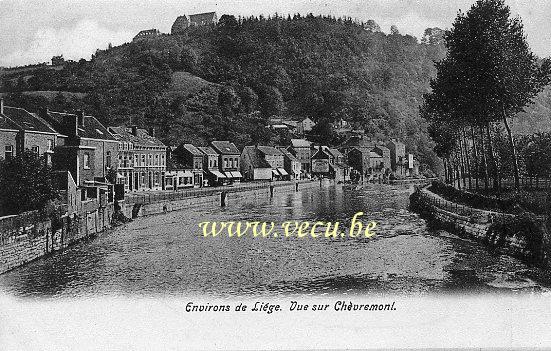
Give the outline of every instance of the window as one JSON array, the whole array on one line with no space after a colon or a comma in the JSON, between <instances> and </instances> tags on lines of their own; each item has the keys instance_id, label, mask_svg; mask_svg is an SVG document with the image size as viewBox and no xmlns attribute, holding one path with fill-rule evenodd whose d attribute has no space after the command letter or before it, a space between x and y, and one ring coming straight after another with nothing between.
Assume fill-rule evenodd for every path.
<instances>
[{"instance_id":1,"label":"window","mask_svg":"<svg viewBox=\"0 0 551 351\"><path fill-rule=\"evenodd\" d=\"M235 158L235 168L239 168L239 159L237 158Z\"/></svg>"},{"instance_id":2,"label":"window","mask_svg":"<svg viewBox=\"0 0 551 351\"><path fill-rule=\"evenodd\" d=\"M148 154L147 166L151 166L152 164L152 154Z\"/></svg>"},{"instance_id":3,"label":"window","mask_svg":"<svg viewBox=\"0 0 551 351\"><path fill-rule=\"evenodd\" d=\"M47 140L47 151L53 151L54 145L54 144L53 140Z\"/></svg>"},{"instance_id":4,"label":"window","mask_svg":"<svg viewBox=\"0 0 551 351\"><path fill-rule=\"evenodd\" d=\"M37 146L33 146L31 149L33 153L38 154L39 154L39 147Z\"/></svg>"},{"instance_id":5,"label":"window","mask_svg":"<svg viewBox=\"0 0 551 351\"><path fill-rule=\"evenodd\" d=\"M136 167L138 166L139 156L140 155L135 154L134 157L134 166Z\"/></svg>"},{"instance_id":6,"label":"window","mask_svg":"<svg viewBox=\"0 0 551 351\"><path fill-rule=\"evenodd\" d=\"M161 166L165 166L166 165L165 162L165 154L161 154Z\"/></svg>"},{"instance_id":7,"label":"window","mask_svg":"<svg viewBox=\"0 0 551 351\"><path fill-rule=\"evenodd\" d=\"M146 156L145 154L141 154L141 162L140 166L144 167L146 164Z\"/></svg>"},{"instance_id":8,"label":"window","mask_svg":"<svg viewBox=\"0 0 551 351\"><path fill-rule=\"evenodd\" d=\"M5 148L5 159L7 159L14 156L13 147L13 145L6 145Z\"/></svg>"},{"instance_id":9,"label":"window","mask_svg":"<svg viewBox=\"0 0 551 351\"><path fill-rule=\"evenodd\" d=\"M83 158L83 168L86 169L90 169L89 156L89 154L88 153L84 153Z\"/></svg>"},{"instance_id":10,"label":"window","mask_svg":"<svg viewBox=\"0 0 551 351\"><path fill-rule=\"evenodd\" d=\"M108 151L106 153L106 167L109 168L111 167L111 153L112 152Z\"/></svg>"},{"instance_id":11,"label":"window","mask_svg":"<svg viewBox=\"0 0 551 351\"><path fill-rule=\"evenodd\" d=\"M228 168L229 166L227 165L229 165L227 157L224 157L223 160L223 166L224 168Z\"/></svg>"},{"instance_id":12,"label":"window","mask_svg":"<svg viewBox=\"0 0 551 351\"><path fill-rule=\"evenodd\" d=\"M159 166L159 154L155 154L155 166Z\"/></svg>"}]
</instances>

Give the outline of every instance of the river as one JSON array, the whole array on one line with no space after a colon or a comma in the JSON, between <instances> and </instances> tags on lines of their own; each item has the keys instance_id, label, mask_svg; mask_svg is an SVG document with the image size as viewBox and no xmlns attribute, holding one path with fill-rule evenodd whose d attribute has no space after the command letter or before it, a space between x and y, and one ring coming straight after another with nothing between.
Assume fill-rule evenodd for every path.
<instances>
[{"instance_id":1,"label":"river","mask_svg":"<svg viewBox=\"0 0 551 351\"><path fill-rule=\"evenodd\" d=\"M0 288L16 296L36 296L53 298L110 295L148 296L171 295L226 297L268 295L386 294L411 294L468 293L500 291L546 291L545 287L526 277L527 266L514 258L490 254L483 245L460 238L443 231L428 229L424 220L407 210L412 186L369 185L355 190L344 189L339 184L291 192L276 192L274 198L259 196L233 201L230 195L227 207L207 206L138 219L109 233L71 247L64 251L35 261L0 276ZM239 238L224 236L203 238L197 224L203 221L271 221L278 223L289 221L326 221L346 223L359 211L364 212L363 221L377 221L376 236L369 238L341 238L337 239L284 237L257 238L246 236Z\"/></svg>"}]
</instances>

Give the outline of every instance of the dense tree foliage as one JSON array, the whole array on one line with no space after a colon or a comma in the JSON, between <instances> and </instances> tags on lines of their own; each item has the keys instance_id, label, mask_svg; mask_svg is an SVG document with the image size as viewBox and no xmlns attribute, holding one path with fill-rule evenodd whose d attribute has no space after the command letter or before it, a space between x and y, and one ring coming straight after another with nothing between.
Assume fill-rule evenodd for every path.
<instances>
[{"instance_id":1,"label":"dense tree foliage","mask_svg":"<svg viewBox=\"0 0 551 351\"><path fill-rule=\"evenodd\" d=\"M18 214L27 211L43 209L48 202L57 198L57 191L55 190L50 167L46 165L44 159L39 157L33 152L27 150L14 157L10 157L6 159L0 159L0 215Z\"/></svg>"},{"instance_id":2,"label":"dense tree foliage","mask_svg":"<svg viewBox=\"0 0 551 351\"><path fill-rule=\"evenodd\" d=\"M450 178L463 178L467 175L471 187L471 175L475 175L477 184L482 165L486 187L489 181L489 173L493 175L494 186L498 187L503 176L512 175L518 189L520 171L515 142L508 120L524 109L549 82L551 71L550 60L539 60L528 47L520 18L512 18L509 9L502 0L478 0L467 13L459 13L452 28L443 36L448 50L446 58L437 64L438 74L431 82L432 93L426 95L422 113L432 124L430 129L437 144L437 153L447 161ZM499 122L505 127L508 142L504 143ZM503 152L506 143L510 146L508 152ZM483 162L479 158L479 149Z\"/></svg>"},{"instance_id":3,"label":"dense tree foliage","mask_svg":"<svg viewBox=\"0 0 551 351\"><path fill-rule=\"evenodd\" d=\"M42 67L26 80L24 90L56 90L84 93L84 97L66 97L64 109L82 108L95 114L106 124L145 124L158 126L162 138L173 145L182 142L204 143L210 139L233 138L239 146L252 142L275 143L283 138L266 128L268 118L275 115L297 120L307 117L324 123L318 129L330 139L332 132L330 123L341 118L356 123L371 135L381 139L392 137L403 139L411 152L417 155L422 163L434 168L437 162L427 130L427 124L419 115L418 110L423 94L429 91L429 80L435 73L434 63L444 56L444 47L439 43L437 30L431 30L423 44L410 35L401 35L396 27L390 35L385 35L374 21L358 22L348 19L308 15L283 18L279 16L240 18L224 15L217 26L192 27L180 35L164 35L153 39L134 42L97 53L91 61L66 62L61 70ZM184 82L181 89L175 89L173 72L184 71L203 79L209 83L192 90L191 83ZM63 100L51 104L58 108L63 105ZM14 95L13 99L25 100L29 98Z\"/></svg>"}]
</instances>

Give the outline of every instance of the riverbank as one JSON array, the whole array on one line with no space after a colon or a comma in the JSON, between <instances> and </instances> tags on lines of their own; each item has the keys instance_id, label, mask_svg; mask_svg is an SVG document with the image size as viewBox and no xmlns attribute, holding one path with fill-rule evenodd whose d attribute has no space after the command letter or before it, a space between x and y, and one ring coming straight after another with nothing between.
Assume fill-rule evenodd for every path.
<instances>
[{"instance_id":1,"label":"riverbank","mask_svg":"<svg viewBox=\"0 0 551 351\"><path fill-rule=\"evenodd\" d=\"M478 241L488 246L492 252L509 255L521 259L527 263L547 268L551 254L551 237L547 228L545 218L539 217L529 212L511 213L498 212L471 207L448 200L432 191L430 185L416 190L410 197L410 209L429 221L430 225L447 230L459 236L470 238Z\"/></svg>"},{"instance_id":2,"label":"riverbank","mask_svg":"<svg viewBox=\"0 0 551 351\"><path fill-rule=\"evenodd\" d=\"M97 201L90 201L82 203L75 213L63 213L57 218L51 218L37 211L26 213L16 216L7 217L0 220L0 274L21 266L40 258L60 251L78 242L103 234L114 226L124 223L126 218L135 218L185 209L205 205L222 205L222 195L224 195L224 206L231 206L241 199L253 196L261 196L268 197L283 192L296 191L333 183L325 180L321 183L317 181L283 182L256 184L245 184L233 187L224 187L176 193L167 193L141 194L130 198L128 202L124 201L102 205Z\"/></svg>"},{"instance_id":3,"label":"riverbank","mask_svg":"<svg viewBox=\"0 0 551 351\"><path fill-rule=\"evenodd\" d=\"M57 217L49 217L38 211L27 212L17 216L11 216L0 220L0 274L42 257L62 250L80 241L93 237L111 229L111 221L114 211L113 203L102 205L92 201L86 203L75 213L64 213Z\"/></svg>"},{"instance_id":4,"label":"riverbank","mask_svg":"<svg viewBox=\"0 0 551 351\"><path fill-rule=\"evenodd\" d=\"M233 186L225 187L194 189L189 191L177 192L170 192L147 194L135 194L129 197L123 202L119 203L122 213L129 218L134 218L175 211L198 206L207 205L230 206L240 199L255 196L262 196L269 197L281 192L297 191L310 188L324 186L335 182L326 179L321 182L308 180L255 183L244 183Z\"/></svg>"}]
</instances>

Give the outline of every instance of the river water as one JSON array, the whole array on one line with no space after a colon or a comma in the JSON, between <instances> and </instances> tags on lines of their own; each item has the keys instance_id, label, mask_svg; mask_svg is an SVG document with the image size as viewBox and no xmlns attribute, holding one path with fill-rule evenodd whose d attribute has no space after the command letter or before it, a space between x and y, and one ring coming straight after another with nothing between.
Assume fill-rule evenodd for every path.
<instances>
[{"instance_id":1,"label":"river water","mask_svg":"<svg viewBox=\"0 0 551 351\"><path fill-rule=\"evenodd\" d=\"M0 276L0 288L15 296L74 297L109 295L151 296L160 295L231 297L265 295L387 294L420 294L535 291L546 291L545 287L526 277L529 267L514 258L490 254L483 245L460 238L443 231L429 229L423 219L408 211L409 196L414 189L406 186L370 185L352 190L335 185L292 192L276 193L274 197L260 196L233 201L230 195L227 207L207 206L138 219L105 235L78 244L60 253L38 260ZM346 227L355 213L364 212L363 221L377 221L376 236L369 238L314 238L280 237L257 238L246 236L239 238L224 236L203 238L198 223L205 221L265 221L279 223L287 221L338 221Z\"/></svg>"}]
</instances>

